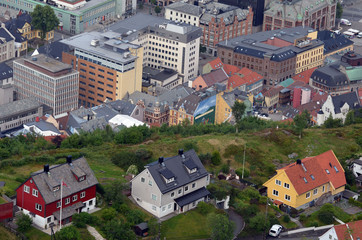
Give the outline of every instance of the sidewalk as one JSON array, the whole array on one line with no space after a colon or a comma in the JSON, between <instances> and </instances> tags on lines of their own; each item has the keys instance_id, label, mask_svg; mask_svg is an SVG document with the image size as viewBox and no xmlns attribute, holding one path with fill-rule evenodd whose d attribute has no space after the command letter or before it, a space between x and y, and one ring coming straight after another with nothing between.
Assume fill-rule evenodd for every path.
<instances>
[{"instance_id":1,"label":"sidewalk","mask_svg":"<svg viewBox=\"0 0 362 240\"><path fill-rule=\"evenodd\" d=\"M105 238L103 238L95 228L91 226L87 225L87 229L91 235L95 237L96 240L105 240Z\"/></svg>"}]
</instances>

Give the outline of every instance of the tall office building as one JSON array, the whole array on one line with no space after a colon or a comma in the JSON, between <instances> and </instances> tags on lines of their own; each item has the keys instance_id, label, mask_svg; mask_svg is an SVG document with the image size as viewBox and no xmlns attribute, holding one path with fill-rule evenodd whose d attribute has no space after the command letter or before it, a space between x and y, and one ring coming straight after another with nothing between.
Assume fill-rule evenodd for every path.
<instances>
[{"instance_id":1,"label":"tall office building","mask_svg":"<svg viewBox=\"0 0 362 240\"><path fill-rule=\"evenodd\" d=\"M13 62L13 78L18 98L23 99L30 97L34 97L37 101L50 107L53 109L53 115L56 115L70 111L78 107L79 77L78 71L72 69L72 66L53 59L41 54L39 55L28 58L24 58L18 59Z\"/></svg>"}]
</instances>

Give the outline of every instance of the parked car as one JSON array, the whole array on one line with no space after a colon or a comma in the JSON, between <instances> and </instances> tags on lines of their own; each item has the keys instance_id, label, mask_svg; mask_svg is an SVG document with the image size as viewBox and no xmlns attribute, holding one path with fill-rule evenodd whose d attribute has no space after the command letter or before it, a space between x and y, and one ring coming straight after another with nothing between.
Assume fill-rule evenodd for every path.
<instances>
[{"instance_id":1,"label":"parked car","mask_svg":"<svg viewBox=\"0 0 362 240\"><path fill-rule=\"evenodd\" d=\"M340 23L344 25L351 26L352 25L350 21L347 19L342 19L341 18Z\"/></svg>"},{"instance_id":2,"label":"parked car","mask_svg":"<svg viewBox=\"0 0 362 240\"><path fill-rule=\"evenodd\" d=\"M362 38L362 32L360 32L357 36L357 38Z\"/></svg>"},{"instance_id":3,"label":"parked car","mask_svg":"<svg viewBox=\"0 0 362 240\"><path fill-rule=\"evenodd\" d=\"M269 232L269 235L274 237L278 237L281 232L283 227L280 225L276 224L272 226Z\"/></svg>"}]
</instances>

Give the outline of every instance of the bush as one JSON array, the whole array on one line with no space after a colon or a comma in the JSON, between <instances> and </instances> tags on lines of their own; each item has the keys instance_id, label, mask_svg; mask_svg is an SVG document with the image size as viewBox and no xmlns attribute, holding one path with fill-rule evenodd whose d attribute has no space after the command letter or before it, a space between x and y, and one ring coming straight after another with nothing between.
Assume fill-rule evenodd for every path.
<instances>
[{"instance_id":1,"label":"bush","mask_svg":"<svg viewBox=\"0 0 362 240\"><path fill-rule=\"evenodd\" d=\"M142 211L138 209L134 209L134 210L129 211L127 215L126 216L127 222L133 225L135 225L143 222L145 217L145 215Z\"/></svg>"},{"instance_id":2,"label":"bush","mask_svg":"<svg viewBox=\"0 0 362 240\"><path fill-rule=\"evenodd\" d=\"M319 211L317 216L319 220L323 223L327 225L330 224L332 224L334 221L334 213L330 211Z\"/></svg>"},{"instance_id":3,"label":"bush","mask_svg":"<svg viewBox=\"0 0 362 240\"><path fill-rule=\"evenodd\" d=\"M212 164L217 166L221 164L221 157L219 152L218 151L214 151L212 154L211 161Z\"/></svg>"},{"instance_id":4,"label":"bush","mask_svg":"<svg viewBox=\"0 0 362 240\"><path fill-rule=\"evenodd\" d=\"M190 141L188 141L183 144L183 147L185 151L187 151L193 149L196 151L194 152L198 152L199 148L196 141L192 140Z\"/></svg>"},{"instance_id":5,"label":"bush","mask_svg":"<svg viewBox=\"0 0 362 240\"><path fill-rule=\"evenodd\" d=\"M283 216L283 220L285 223L289 223L291 220L289 216L290 215L285 215Z\"/></svg>"},{"instance_id":6,"label":"bush","mask_svg":"<svg viewBox=\"0 0 362 240\"><path fill-rule=\"evenodd\" d=\"M80 240L81 238L80 232L75 228L77 227L72 226L68 226L61 229L61 230L56 233L56 239L61 240Z\"/></svg>"},{"instance_id":7,"label":"bush","mask_svg":"<svg viewBox=\"0 0 362 240\"><path fill-rule=\"evenodd\" d=\"M88 213L84 212L82 212L78 214L74 214L72 217L72 221L74 225L78 228L85 228L86 226L86 224L93 224L97 221L97 217L93 216Z\"/></svg>"},{"instance_id":8,"label":"bush","mask_svg":"<svg viewBox=\"0 0 362 240\"><path fill-rule=\"evenodd\" d=\"M300 214L299 219L301 222L305 222L307 218L308 217L304 214Z\"/></svg>"},{"instance_id":9,"label":"bush","mask_svg":"<svg viewBox=\"0 0 362 240\"><path fill-rule=\"evenodd\" d=\"M17 218L16 224L18 225L18 230L21 232L25 232L30 229L32 222L32 220L29 215L25 214L21 214L21 216Z\"/></svg>"},{"instance_id":10,"label":"bush","mask_svg":"<svg viewBox=\"0 0 362 240\"><path fill-rule=\"evenodd\" d=\"M199 154L198 156L201 161L204 165L207 164L209 164L211 161L212 155L209 153L205 153L207 154Z\"/></svg>"},{"instance_id":11,"label":"bush","mask_svg":"<svg viewBox=\"0 0 362 240\"><path fill-rule=\"evenodd\" d=\"M227 164L223 164L221 168L221 172L226 173L224 174L229 174L229 170L230 168Z\"/></svg>"},{"instance_id":12,"label":"bush","mask_svg":"<svg viewBox=\"0 0 362 240\"><path fill-rule=\"evenodd\" d=\"M319 226L319 223L316 221L314 221L310 222L307 226L308 227L314 227L312 226L317 227Z\"/></svg>"},{"instance_id":13,"label":"bush","mask_svg":"<svg viewBox=\"0 0 362 240\"><path fill-rule=\"evenodd\" d=\"M102 218L106 221L108 221L116 217L117 213L117 211L113 208L112 207L105 209L102 213Z\"/></svg>"},{"instance_id":14,"label":"bush","mask_svg":"<svg viewBox=\"0 0 362 240\"><path fill-rule=\"evenodd\" d=\"M270 223L268 218L266 221L265 216L265 214L261 212L260 212L255 215L255 216L250 219L249 228L253 229L256 232L262 232L270 227Z\"/></svg>"},{"instance_id":15,"label":"bush","mask_svg":"<svg viewBox=\"0 0 362 240\"><path fill-rule=\"evenodd\" d=\"M209 213L211 212L214 207L210 204L203 202L205 201L200 201L202 202L199 202L197 206L196 211L205 216Z\"/></svg>"}]
</instances>

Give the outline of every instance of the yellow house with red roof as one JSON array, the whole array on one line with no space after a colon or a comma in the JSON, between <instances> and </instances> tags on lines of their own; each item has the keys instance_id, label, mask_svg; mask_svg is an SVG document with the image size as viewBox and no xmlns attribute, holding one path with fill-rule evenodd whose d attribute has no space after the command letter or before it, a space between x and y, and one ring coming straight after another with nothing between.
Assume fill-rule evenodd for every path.
<instances>
[{"instance_id":1,"label":"yellow house with red roof","mask_svg":"<svg viewBox=\"0 0 362 240\"><path fill-rule=\"evenodd\" d=\"M307 208L310 206L321 205L327 202L331 202L337 199L341 198L342 194L345 189L346 181L344 170L339 161L332 150L330 150L319 155L312 157L308 157L301 160L299 159L295 162L283 168L277 170L277 174L273 177L263 184L263 186L267 187L267 196L277 205L285 205L297 209L302 209Z\"/></svg>"}]
</instances>

